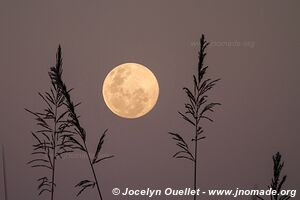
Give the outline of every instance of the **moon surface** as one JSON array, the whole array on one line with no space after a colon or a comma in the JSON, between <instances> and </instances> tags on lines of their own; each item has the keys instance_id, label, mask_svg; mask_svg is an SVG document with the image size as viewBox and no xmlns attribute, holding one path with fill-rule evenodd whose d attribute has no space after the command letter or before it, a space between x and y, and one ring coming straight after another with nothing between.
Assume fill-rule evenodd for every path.
<instances>
[{"instance_id":1,"label":"moon surface","mask_svg":"<svg viewBox=\"0 0 300 200\"><path fill-rule=\"evenodd\" d=\"M159 93L159 87L158 82L154 74L146 67L140 64L134 63L126 63L119 65L110 71L106 77L103 84L103 89L102 91L104 100L109 109L118 116L131 119L140 117L148 113L155 105L158 99Z\"/></svg>"}]
</instances>

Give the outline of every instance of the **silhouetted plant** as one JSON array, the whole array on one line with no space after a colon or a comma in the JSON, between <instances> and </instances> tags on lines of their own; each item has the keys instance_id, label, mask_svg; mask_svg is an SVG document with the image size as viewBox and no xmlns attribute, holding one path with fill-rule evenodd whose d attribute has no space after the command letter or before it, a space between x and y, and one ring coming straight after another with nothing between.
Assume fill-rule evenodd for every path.
<instances>
[{"instance_id":1,"label":"silhouetted plant","mask_svg":"<svg viewBox=\"0 0 300 200\"><path fill-rule=\"evenodd\" d=\"M28 163L33 167L40 167L49 169L51 172L50 178L49 176L44 176L38 179L39 185L38 184L39 195L45 192L51 192L51 200L55 199L54 198L54 190L56 185L55 181L55 177L56 161L58 157L62 157L63 154L70 152L73 152L71 148L65 144L65 138L67 134L67 128L69 127L69 123L66 119L68 112L64 106L64 101L65 99L61 91L52 81L52 87L50 88L50 92L38 93L41 98L44 102L46 107L40 112L34 112L30 110L24 109L35 116L36 124L38 129L32 132L33 137L35 138L36 142L33 146L33 154L36 157Z\"/></svg>"},{"instance_id":2,"label":"silhouetted plant","mask_svg":"<svg viewBox=\"0 0 300 200\"><path fill-rule=\"evenodd\" d=\"M31 133L37 142L33 146L33 155L38 156L27 163L34 167L40 167L50 169L51 173L51 178L44 176L37 180L41 183L38 185L39 195L45 192L51 192L51 200L54 200L54 189L56 185L55 180L55 174L56 158L61 158L64 154L73 152L78 149L86 153L91 167L94 180L84 180L79 182L75 187L79 187L81 188L77 195L78 196L86 189L90 187L93 188L96 186L101 200L103 199L95 172L94 165L106 159L114 157L112 156L100 157L100 152L104 142L104 140L107 130L105 130L99 141L96 152L92 160L91 158L86 143L86 132L81 126L79 120L79 116L76 114L75 109L80 103L74 105L71 100L70 93L71 90L68 90L62 79L62 60L61 47L59 46L56 56L56 65L50 68L49 74L52 85L49 92L45 92L45 94L38 93L39 95L45 103L46 107L42 112L36 112L26 109L25 110L34 115L38 129Z\"/></svg>"},{"instance_id":3,"label":"silhouetted plant","mask_svg":"<svg viewBox=\"0 0 300 200\"><path fill-rule=\"evenodd\" d=\"M281 175L282 169L284 167L284 163L285 162L281 161L282 155L278 152L272 157L273 161L273 177L271 183L271 185L267 187L273 189L271 190L275 190L277 194L275 195L271 195L270 198L272 200L287 200L291 198L289 195L280 195L281 191L282 191L282 187L285 182L287 178L287 175L284 175L281 179ZM262 200L266 200L258 195L257 198L261 199Z\"/></svg>"},{"instance_id":4,"label":"silhouetted plant","mask_svg":"<svg viewBox=\"0 0 300 200\"><path fill-rule=\"evenodd\" d=\"M68 110L68 118L67 123L72 127L72 131L69 131L70 134L64 136L65 140L64 145L68 145L71 149L75 150L76 149L84 152L87 156L91 169L93 176L93 180L88 180L88 179L80 181L75 187L79 187L81 188L77 194L77 196L81 194L85 189L89 188L93 188L96 186L99 196L101 200L103 199L98 180L95 171L94 166L98 163L106 159L112 158L113 156L100 157L100 152L102 148L107 130L107 128L100 138L96 151L93 158L91 157L86 144L86 131L81 125L79 120L79 116L75 113L75 107L80 104L74 104L70 96L70 90L68 90L62 78L62 55L61 48L60 45L57 52L56 61L56 65L51 68L50 76L53 84L57 86L61 92L64 99L64 104Z\"/></svg>"},{"instance_id":5,"label":"silhouetted plant","mask_svg":"<svg viewBox=\"0 0 300 200\"><path fill-rule=\"evenodd\" d=\"M194 145L194 151L192 152L187 142L183 138L180 134L176 133L170 132L169 133L176 142L180 149L178 152L173 155L173 157L181 159L186 159L192 161L194 165L194 188L196 191L197 185L197 162L198 142L206 137L203 134L204 130L200 123L203 120L213 121L207 114L214 111L213 108L217 105L221 105L218 103L209 103L207 99L209 97L205 94L214 87L216 83L219 79L212 80L208 78L207 80L204 76L208 67L209 66L204 66L204 60L206 56L205 50L209 43L205 39L203 34L200 40L200 46L198 67L198 71L197 75L193 75L193 89L191 90L185 87L183 89L187 95L189 101L185 105L186 113L178 112L182 118L194 127L194 135L191 141ZM196 195L194 195L194 199L196 200Z\"/></svg>"}]
</instances>

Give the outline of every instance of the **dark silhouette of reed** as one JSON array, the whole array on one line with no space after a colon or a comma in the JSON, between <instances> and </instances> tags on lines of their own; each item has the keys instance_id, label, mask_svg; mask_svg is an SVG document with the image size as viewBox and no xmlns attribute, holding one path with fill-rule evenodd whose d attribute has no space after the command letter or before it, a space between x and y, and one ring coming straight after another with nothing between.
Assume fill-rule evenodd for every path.
<instances>
[{"instance_id":1,"label":"dark silhouette of reed","mask_svg":"<svg viewBox=\"0 0 300 200\"><path fill-rule=\"evenodd\" d=\"M102 148L107 130L106 129L100 138L94 157L92 159L91 157L86 144L86 133L79 121L79 116L76 114L75 109L81 103L74 104L71 99L70 93L72 89L68 90L62 78L62 55L61 48L59 45L56 56L56 65L50 68L49 76L51 81L51 86L50 91L43 94L39 93L39 95L45 103L46 108L40 112L36 112L26 109L25 110L35 116L36 124L38 129L31 133L37 142L33 146L33 153L31 153L37 157L27 163L34 167L40 167L48 169L51 171L51 177L43 176L37 180L41 183L38 185L39 195L45 192L49 192L51 195L51 200L54 200L54 193L56 185L55 180L55 176L56 162L57 158L62 158L63 155L67 153L71 153L77 150L84 152L87 156L94 180L84 180L79 182L75 187L81 187L77 195L78 197L86 188L93 188L96 186L100 199L101 200L103 199L98 180L95 172L94 165L113 156L100 157L100 152Z\"/></svg>"},{"instance_id":2,"label":"dark silhouette of reed","mask_svg":"<svg viewBox=\"0 0 300 200\"><path fill-rule=\"evenodd\" d=\"M75 187L79 187L81 188L77 194L77 196L81 194L85 189L89 188L93 188L96 186L99 196L101 200L103 199L98 180L95 171L94 166L98 163L102 161L113 157L113 155L104 157L100 157L100 152L102 148L107 130L107 128L100 138L95 154L93 158L91 158L86 142L86 132L84 128L80 125L79 117L75 111L75 108L80 104L74 104L71 99L70 92L73 89L68 90L62 78L62 53L60 45L58 48L56 59L56 65L51 68L50 76L53 84L57 86L61 92L64 99L64 104L68 111L68 119L67 121L72 130L68 131L71 134L65 135L66 140L65 144L69 146L73 150L79 150L85 153L87 156L92 173L93 177L93 180L88 180L88 179L80 181Z\"/></svg>"},{"instance_id":3,"label":"dark silhouette of reed","mask_svg":"<svg viewBox=\"0 0 300 200\"><path fill-rule=\"evenodd\" d=\"M188 101L185 105L186 112L178 112L183 119L194 127L194 135L191 140L194 145L194 151L192 152L190 148L190 144L187 143L181 135L177 133L169 132L172 137L177 143L177 146L181 149L172 156L180 159L186 159L192 161L194 165L194 179L193 183L195 191L197 188L197 170L198 158L197 154L198 150L198 142L206 138L203 135L204 130L201 124L202 120L207 120L213 122L210 116L206 115L210 112L213 112L214 107L221 104L208 102L207 92L212 89L219 80L219 79L211 80L213 79L205 78L204 76L208 67L209 66L204 66L204 60L206 56L205 50L209 44L205 39L203 34L200 40L200 47L198 59L199 59L198 66L197 74L193 76L193 90L185 87L183 89L187 95ZM196 200L196 195L194 195L194 200Z\"/></svg>"},{"instance_id":4,"label":"dark silhouette of reed","mask_svg":"<svg viewBox=\"0 0 300 200\"><path fill-rule=\"evenodd\" d=\"M63 154L67 153L72 152L72 149L66 144L65 139L68 134L68 129L70 125L66 118L69 111L65 109L64 103L65 99L61 91L53 81L51 81L52 84L49 92L42 93L38 93L41 98L45 104L45 108L39 112L35 112L25 108L25 110L30 113L35 117L37 127L37 130L33 131L32 134L36 142L33 146L33 154L35 158L28 162L33 168L38 167L49 169L51 172L50 178L48 175L40 177L38 180L39 184L38 186L39 194L40 195L45 192L49 192L51 195L51 200L55 199L54 198L54 193L56 184L55 181L55 176L56 164L57 158L61 158Z\"/></svg>"},{"instance_id":5,"label":"dark silhouette of reed","mask_svg":"<svg viewBox=\"0 0 300 200\"><path fill-rule=\"evenodd\" d=\"M5 200L8 200L7 186L7 182L6 167L5 153L5 149L3 144L2 146L2 162L3 172L3 176L4 192L4 196Z\"/></svg>"},{"instance_id":6,"label":"dark silhouette of reed","mask_svg":"<svg viewBox=\"0 0 300 200\"><path fill-rule=\"evenodd\" d=\"M282 187L285 182L287 178L287 175L284 175L281 179L281 173L284 166L284 162L282 161L281 160L282 157L280 153L278 152L272 157L273 161L273 177L271 183L271 185L267 187L270 188L272 188L272 190L276 190L277 195L272 195L270 196L270 200L287 200L291 198L291 196L287 195L280 195L281 190L282 192ZM256 196L257 198L261 200L265 200L265 199L259 196Z\"/></svg>"}]
</instances>

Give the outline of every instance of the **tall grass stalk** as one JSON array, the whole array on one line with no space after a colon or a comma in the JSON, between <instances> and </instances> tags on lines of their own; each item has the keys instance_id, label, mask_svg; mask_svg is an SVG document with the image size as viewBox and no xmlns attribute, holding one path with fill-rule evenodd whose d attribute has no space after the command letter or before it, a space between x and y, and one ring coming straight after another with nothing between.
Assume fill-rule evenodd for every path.
<instances>
[{"instance_id":1,"label":"tall grass stalk","mask_svg":"<svg viewBox=\"0 0 300 200\"><path fill-rule=\"evenodd\" d=\"M191 89L184 87L183 89L188 97L188 101L185 105L185 113L178 112L181 117L187 122L194 127L194 134L191 140L192 144L193 142L194 151L190 149L191 144L187 143L181 135L173 132L168 132L176 142L177 146L181 149L172 156L179 159L186 159L192 161L194 167L193 172L193 186L196 191L197 187L197 183L198 151L198 142L206 138L203 135L204 130L201 124L203 120L213 121L208 115L209 112L213 112L214 107L221 104L217 103L208 102L207 92L212 89L219 80L219 79L211 80L213 79L205 78L204 76L208 67L209 66L204 66L204 60L206 56L206 49L209 44L202 35L200 42L200 48L199 53L198 60L197 74L193 76L193 88ZM194 200L196 200L196 195L194 195Z\"/></svg>"},{"instance_id":2,"label":"tall grass stalk","mask_svg":"<svg viewBox=\"0 0 300 200\"><path fill-rule=\"evenodd\" d=\"M35 158L28 162L33 168L38 167L49 169L51 174L50 177L48 175L40 177L38 180L39 184L38 186L39 194L40 195L45 192L49 192L51 197L49 198L52 200L54 199L55 186L56 186L55 177L56 164L57 158L61 158L63 154L68 153L74 151L65 144L65 137L68 132L67 129L69 127L69 123L66 119L68 112L64 106L64 97L60 89L52 82L52 84L49 92L42 93L38 93L45 105L45 108L39 112L35 112L25 108L25 110L30 113L35 117L37 128L37 130L33 131L32 134L36 142L33 146L33 150L32 154Z\"/></svg>"},{"instance_id":3,"label":"tall grass stalk","mask_svg":"<svg viewBox=\"0 0 300 200\"><path fill-rule=\"evenodd\" d=\"M62 53L60 45L58 48L56 59L56 65L51 68L50 76L53 84L57 86L61 92L64 98L64 104L68 110L68 118L67 122L72 127L72 131L69 131L70 134L64 137L67 138L66 143L68 145L74 150L76 149L86 153L93 177L93 180L88 180L88 179L80 181L75 187L79 187L81 188L77 194L78 197L85 189L89 188L93 188L96 186L99 196L100 200L104 199L103 198L102 193L100 187L99 181L96 175L95 169L95 165L102 161L113 157L112 155L110 156L100 157L100 152L102 148L107 130L105 130L100 139L95 153L93 159L90 155L86 142L86 132L84 128L80 125L79 117L74 109L80 104L74 104L71 99L70 92L72 89L68 91L67 87L62 78L62 71L63 73L62 64Z\"/></svg>"}]
</instances>

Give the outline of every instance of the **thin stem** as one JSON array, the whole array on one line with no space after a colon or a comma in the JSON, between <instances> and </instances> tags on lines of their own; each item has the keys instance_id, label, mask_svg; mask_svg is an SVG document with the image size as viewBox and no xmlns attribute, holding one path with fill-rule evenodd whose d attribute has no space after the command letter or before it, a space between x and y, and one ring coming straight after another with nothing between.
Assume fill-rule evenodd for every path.
<instances>
[{"instance_id":1,"label":"thin stem","mask_svg":"<svg viewBox=\"0 0 300 200\"><path fill-rule=\"evenodd\" d=\"M6 169L5 156L4 144L3 146L2 144L2 158L3 170L4 186L4 192L5 200L8 200L7 185Z\"/></svg>"},{"instance_id":2,"label":"thin stem","mask_svg":"<svg viewBox=\"0 0 300 200\"><path fill-rule=\"evenodd\" d=\"M102 196L101 192L97 178L94 168L94 167L91 160L90 156L88 152L89 152L87 148L85 141L84 143L84 147L86 151L86 153L88 157L89 163L92 170L92 171L96 185L100 199L101 200L103 199Z\"/></svg>"},{"instance_id":3,"label":"thin stem","mask_svg":"<svg viewBox=\"0 0 300 200\"><path fill-rule=\"evenodd\" d=\"M55 176L55 171L56 155L56 139L57 129L56 131L57 127L57 99L56 99L54 118L54 122L53 139L53 154L52 169L52 173L51 190L51 200L55 199L54 198L54 190L55 182L54 184ZM57 94L56 97L57 98Z\"/></svg>"},{"instance_id":4,"label":"thin stem","mask_svg":"<svg viewBox=\"0 0 300 200\"><path fill-rule=\"evenodd\" d=\"M196 118L195 127L195 147L194 151L195 149L194 156L194 190L198 189L196 188L197 186L197 157L198 141L198 136L197 132L198 126L198 121ZM196 200L196 194L194 194L194 200Z\"/></svg>"}]
</instances>

